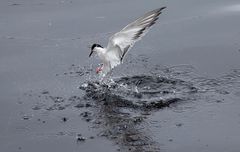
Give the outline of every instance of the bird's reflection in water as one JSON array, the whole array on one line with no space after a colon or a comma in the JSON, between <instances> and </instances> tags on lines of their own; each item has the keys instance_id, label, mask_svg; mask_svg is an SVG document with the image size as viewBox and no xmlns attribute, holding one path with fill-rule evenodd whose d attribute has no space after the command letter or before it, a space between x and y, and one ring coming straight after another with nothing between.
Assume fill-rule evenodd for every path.
<instances>
[{"instance_id":1,"label":"bird's reflection in water","mask_svg":"<svg viewBox=\"0 0 240 152\"><path fill-rule=\"evenodd\" d=\"M134 151L139 152L154 151L158 151L160 150L158 144L151 138L151 134L147 132L147 123L145 122L146 116L142 115L143 113L147 113L150 111L144 111L132 109L126 109L125 105L120 105L119 102L116 105L114 102L104 101L100 106L98 117L102 122L101 126L102 130L100 134L98 135L103 136L104 136L111 140L115 141L115 143L119 145L122 150L127 151Z\"/></svg>"},{"instance_id":2,"label":"bird's reflection in water","mask_svg":"<svg viewBox=\"0 0 240 152\"><path fill-rule=\"evenodd\" d=\"M142 76L123 77L114 81L116 83L109 85L105 85L98 82L89 82L81 87L86 92L85 99L94 100L96 111L94 115L96 116L95 120L99 122L98 124L102 130L99 135L115 141L115 143L119 145L121 149L129 151L143 152L148 151L160 151L159 143L155 142L151 133L148 129L147 116L153 112L169 105L186 99L186 97L197 92L197 89L192 84L179 79L170 78L155 76L150 76L140 75Z\"/></svg>"}]
</instances>

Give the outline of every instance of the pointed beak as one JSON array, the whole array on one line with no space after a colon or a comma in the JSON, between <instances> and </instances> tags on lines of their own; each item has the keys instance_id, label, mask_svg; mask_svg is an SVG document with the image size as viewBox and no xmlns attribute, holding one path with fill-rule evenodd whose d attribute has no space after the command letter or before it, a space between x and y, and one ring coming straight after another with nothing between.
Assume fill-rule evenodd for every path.
<instances>
[{"instance_id":1,"label":"pointed beak","mask_svg":"<svg viewBox=\"0 0 240 152\"><path fill-rule=\"evenodd\" d=\"M92 49L89 55L90 58L93 53L93 51ZM91 45L86 46L90 49L91 49Z\"/></svg>"},{"instance_id":2,"label":"pointed beak","mask_svg":"<svg viewBox=\"0 0 240 152\"><path fill-rule=\"evenodd\" d=\"M90 58L93 53L93 51L91 51L89 55Z\"/></svg>"}]
</instances>

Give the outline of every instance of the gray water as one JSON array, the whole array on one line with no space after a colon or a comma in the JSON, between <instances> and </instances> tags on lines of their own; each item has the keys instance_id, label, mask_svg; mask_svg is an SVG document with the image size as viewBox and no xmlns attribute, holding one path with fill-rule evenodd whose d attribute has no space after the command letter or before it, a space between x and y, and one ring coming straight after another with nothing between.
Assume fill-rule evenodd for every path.
<instances>
[{"instance_id":1,"label":"gray water","mask_svg":"<svg viewBox=\"0 0 240 152\"><path fill-rule=\"evenodd\" d=\"M142 0L124 1L92 0L86 1L78 0L27 0L13 1L2 0L0 4L0 144L0 151L7 152L29 152L56 151L60 152L125 151L181 151L190 152L194 151L217 152L231 151L236 152L240 151L240 114L239 110L240 88L240 30L240 3L236 0L220 0L204 1L184 0L180 1L174 0L162 1L154 0L146 2ZM110 36L141 15L151 10L163 6L167 6L166 10L162 13L158 21L142 41L138 42L127 55L124 63L113 70L111 77L113 82L105 84L100 83L95 71L100 60L87 57L90 52L88 46L94 43L106 44Z\"/></svg>"}]
</instances>

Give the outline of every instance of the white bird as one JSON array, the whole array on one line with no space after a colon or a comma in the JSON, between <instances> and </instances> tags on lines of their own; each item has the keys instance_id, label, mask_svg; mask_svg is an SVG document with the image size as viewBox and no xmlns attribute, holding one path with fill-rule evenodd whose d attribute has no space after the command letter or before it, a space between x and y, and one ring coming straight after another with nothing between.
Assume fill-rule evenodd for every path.
<instances>
[{"instance_id":1,"label":"white bird","mask_svg":"<svg viewBox=\"0 0 240 152\"><path fill-rule=\"evenodd\" d=\"M115 33L114 35L110 37L107 47L105 48L98 44L93 44L91 48L91 53L89 54L89 58L95 51L99 57L103 63L102 62L101 66L96 69L96 72L101 74L103 77L115 67L121 63L122 63L123 59L130 48L146 34L151 26L155 23L159 16L166 7L162 7L149 12L144 15L133 22L129 24L125 27L119 32Z\"/></svg>"}]
</instances>

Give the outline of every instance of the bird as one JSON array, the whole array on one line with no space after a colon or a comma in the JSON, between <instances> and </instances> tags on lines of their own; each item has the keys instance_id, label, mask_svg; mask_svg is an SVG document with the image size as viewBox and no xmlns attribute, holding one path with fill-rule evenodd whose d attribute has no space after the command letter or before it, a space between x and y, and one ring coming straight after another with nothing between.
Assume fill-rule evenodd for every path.
<instances>
[{"instance_id":1,"label":"bird","mask_svg":"<svg viewBox=\"0 0 240 152\"><path fill-rule=\"evenodd\" d=\"M159 17L159 16L166 7L160 7L162 8L155 9L145 14L141 17L140 17L126 26L120 31L111 36L107 45L107 47L103 48L100 44L96 44L96 43L91 46L91 51L89 55L90 58L94 52L94 54L96 53L102 62L99 68L98 66L95 73L100 74L104 77L115 67L124 62L123 61L123 60L127 53L133 46L137 41L141 40L144 35L148 32L151 26L155 24Z\"/></svg>"}]
</instances>

